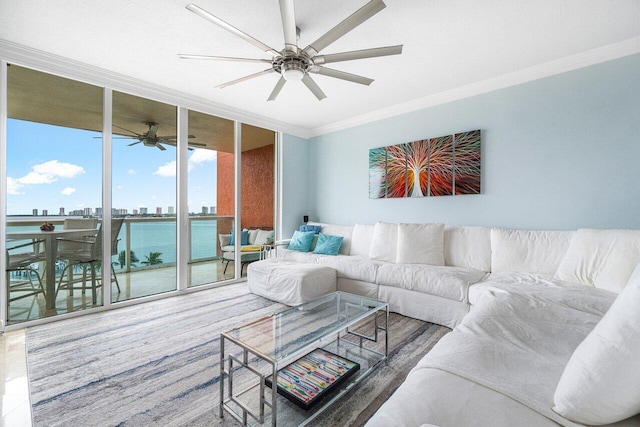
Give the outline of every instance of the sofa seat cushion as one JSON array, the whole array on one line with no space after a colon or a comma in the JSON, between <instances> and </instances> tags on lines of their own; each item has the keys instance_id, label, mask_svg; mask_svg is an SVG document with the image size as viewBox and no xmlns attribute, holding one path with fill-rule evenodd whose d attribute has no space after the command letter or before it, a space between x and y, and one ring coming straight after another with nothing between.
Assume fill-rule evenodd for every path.
<instances>
[{"instance_id":1,"label":"sofa seat cushion","mask_svg":"<svg viewBox=\"0 0 640 427\"><path fill-rule=\"evenodd\" d=\"M290 261L306 263L317 264L318 262L319 255L312 252L302 252L294 250L290 250L282 248L277 248L277 258L286 260Z\"/></svg>"},{"instance_id":2,"label":"sofa seat cushion","mask_svg":"<svg viewBox=\"0 0 640 427\"><path fill-rule=\"evenodd\" d=\"M253 293L278 302L293 306L299 305L332 292L336 291L337 282L336 271L331 268L314 264L307 264L277 259L269 259L255 262L250 264L247 270L247 281L249 290Z\"/></svg>"},{"instance_id":3,"label":"sofa seat cushion","mask_svg":"<svg viewBox=\"0 0 640 427\"><path fill-rule=\"evenodd\" d=\"M337 255L339 256L324 256L318 257L317 262L321 265L332 267L337 271L338 277L367 282L376 283L376 275L378 268L383 263L364 258L351 256Z\"/></svg>"},{"instance_id":4,"label":"sofa seat cushion","mask_svg":"<svg viewBox=\"0 0 640 427\"><path fill-rule=\"evenodd\" d=\"M392 286L429 294L466 303L469 286L482 280L488 275L484 272L461 267L449 267L413 264L396 264L384 263L378 267L376 284L384 286Z\"/></svg>"},{"instance_id":5,"label":"sofa seat cushion","mask_svg":"<svg viewBox=\"0 0 640 427\"><path fill-rule=\"evenodd\" d=\"M483 300L491 300L498 296L524 292L540 301L545 301L549 304L557 304L555 291L566 295L570 292L575 296L571 298L564 297L563 304L568 305L573 309L601 316L608 308L616 294L605 290L598 290L573 283L559 280L549 275L527 273L507 272L505 273L492 273L483 281L470 287L469 292L469 302L473 305L481 304ZM590 296L589 304L585 304L585 299L581 297L584 292L588 292Z\"/></svg>"},{"instance_id":6,"label":"sofa seat cushion","mask_svg":"<svg viewBox=\"0 0 640 427\"><path fill-rule=\"evenodd\" d=\"M431 351L417 364L415 369L430 368L439 369L472 381L510 397L562 425L576 425L552 411L554 393L564 368L574 350L596 325L615 298L615 294L579 285L560 286L534 289L520 288L519 292L495 292L492 299L483 299L482 303L473 307L458 327L441 339Z\"/></svg>"}]
</instances>

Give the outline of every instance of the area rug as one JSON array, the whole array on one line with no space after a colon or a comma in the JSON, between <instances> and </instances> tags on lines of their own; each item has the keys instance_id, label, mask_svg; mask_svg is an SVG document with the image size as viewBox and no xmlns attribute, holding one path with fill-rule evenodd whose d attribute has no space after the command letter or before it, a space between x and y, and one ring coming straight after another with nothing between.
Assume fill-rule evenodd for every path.
<instances>
[{"instance_id":1,"label":"area rug","mask_svg":"<svg viewBox=\"0 0 640 427\"><path fill-rule=\"evenodd\" d=\"M219 419L217 408L219 392L219 334L245 322L283 310L285 306L249 293L245 284L236 284L29 328L26 333L27 355L33 426L234 426L238 424L229 417ZM313 424L321 426L362 426L398 386L417 362L449 329L392 313L390 320L389 365L381 367L351 391L346 399L333 406Z\"/></svg>"}]
</instances>

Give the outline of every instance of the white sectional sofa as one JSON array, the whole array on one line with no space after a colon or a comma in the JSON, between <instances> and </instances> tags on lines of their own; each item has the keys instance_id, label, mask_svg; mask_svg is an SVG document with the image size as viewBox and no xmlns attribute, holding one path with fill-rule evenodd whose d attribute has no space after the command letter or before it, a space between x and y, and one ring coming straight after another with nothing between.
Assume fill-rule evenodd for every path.
<instances>
[{"instance_id":1,"label":"white sectional sofa","mask_svg":"<svg viewBox=\"0 0 640 427\"><path fill-rule=\"evenodd\" d=\"M344 236L344 243L338 256L328 256L278 249L277 258L329 266L337 270L337 290L367 295L389 302L391 311L453 328L418 364L395 393L368 422L368 427L437 425L441 427L454 426L640 425L640 403L640 268L632 274L640 262L640 231L626 230L531 231L434 225L386 224L343 226L320 224L323 233Z\"/></svg>"}]
</instances>

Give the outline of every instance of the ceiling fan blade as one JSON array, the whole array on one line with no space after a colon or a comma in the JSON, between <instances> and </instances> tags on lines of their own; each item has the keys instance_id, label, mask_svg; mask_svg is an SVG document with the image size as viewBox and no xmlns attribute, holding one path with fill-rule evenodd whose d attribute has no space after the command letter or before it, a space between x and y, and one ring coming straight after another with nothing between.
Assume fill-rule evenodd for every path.
<instances>
[{"instance_id":1,"label":"ceiling fan blade","mask_svg":"<svg viewBox=\"0 0 640 427\"><path fill-rule=\"evenodd\" d=\"M372 0L355 12L304 49L303 53L309 57L313 57L322 50L343 36L385 8L386 6L382 0Z\"/></svg>"},{"instance_id":2,"label":"ceiling fan blade","mask_svg":"<svg viewBox=\"0 0 640 427\"><path fill-rule=\"evenodd\" d=\"M138 140L140 141L137 141L133 143L126 145L128 146L132 146L140 143L143 141Z\"/></svg>"},{"instance_id":3,"label":"ceiling fan blade","mask_svg":"<svg viewBox=\"0 0 640 427\"><path fill-rule=\"evenodd\" d=\"M312 93L316 96L318 100L326 99L326 95L324 93L315 82L308 74L305 74L302 80L302 81Z\"/></svg>"},{"instance_id":4,"label":"ceiling fan blade","mask_svg":"<svg viewBox=\"0 0 640 427\"><path fill-rule=\"evenodd\" d=\"M296 54L298 53L296 24L295 17L294 0L280 0L279 2L282 21L285 45L285 51Z\"/></svg>"},{"instance_id":5,"label":"ceiling fan blade","mask_svg":"<svg viewBox=\"0 0 640 427\"><path fill-rule=\"evenodd\" d=\"M309 71L309 72L323 75L344 80L369 86L374 80L372 79L357 75L337 70L324 67L314 66Z\"/></svg>"},{"instance_id":6,"label":"ceiling fan blade","mask_svg":"<svg viewBox=\"0 0 640 427\"><path fill-rule=\"evenodd\" d=\"M160 136L159 138L167 140L176 139L177 139L177 137L176 135L173 135L169 136ZM196 136L194 135L188 135L188 138L196 138Z\"/></svg>"},{"instance_id":7,"label":"ceiling fan blade","mask_svg":"<svg viewBox=\"0 0 640 427\"><path fill-rule=\"evenodd\" d=\"M397 45L395 46L391 46L376 48L366 49L354 51L323 55L318 55L313 57L313 63L316 65L321 65L327 63L331 63L361 59L401 54L402 53L403 45Z\"/></svg>"},{"instance_id":8,"label":"ceiling fan blade","mask_svg":"<svg viewBox=\"0 0 640 427\"><path fill-rule=\"evenodd\" d=\"M233 26L196 5L192 3L185 6L188 10L224 29L237 36L243 39L249 43L269 53L273 56L279 55L279 52L270 47Z\"/></svg>"},{"instance_id":9,"label":"ceiling fan blade","mask_svg":"<svg viewBox=\"0 0 640 427\"><path fill-rule=\"evenodd\" d=\"M271 63L272 60L265 59L243 58L232 57L216 56L201 55L183 54L178 54L178 57L182 59L193 59L214 60L236 62L264 63Z\"/></svg>"},{"instance_id":10,"label":"ceiling fan blade","mask_svg":"<svg viewBox=\"0 0 640 427\"><path fill-rule=\"evenodd\" d=\"M167 149L160 144L161 143L156 143L155 146L162 151L164 151Z\"/></svg>"},{"instance_id":11,"label":"ceiling fan blade","mask_svg":"<svg viewBox=\"0 0 640 427\"><path fill-rule=\"evenodd\" d=\"M130 130L114 124L112 124L112 126L131 133L136 136L140 137L143 135L136 132Z\"/></svg>"},{"instance_id":12,"label":"ceiling fan blade","mask_svg":"<svg viewBox=\"0 0 640 427\"><path fill-rule=\"evenodd\" d=\"M282 77L281 76L277 83L270 95L268 99L268 101L274 101L277 97L286 82L286 80Z\"/></svg>"},{"instance_id":13,"label":"ceiling fan blade","mask_svg":"<svg viewBox=\"0 0 640 427\"><path fill-rule=\"evenodd\" d=\"M235 84L266 74L276 71L272 68L269 68L269 69L240 78L226 83L221 84L216 86L218 88L224 88L231 85Z\"/></svg>"}]
</instances>

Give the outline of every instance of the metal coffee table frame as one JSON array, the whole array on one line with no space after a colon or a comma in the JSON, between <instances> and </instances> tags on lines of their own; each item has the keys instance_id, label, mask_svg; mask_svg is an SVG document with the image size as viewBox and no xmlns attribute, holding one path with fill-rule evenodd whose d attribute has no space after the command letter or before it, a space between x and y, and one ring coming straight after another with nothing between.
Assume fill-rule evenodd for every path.
<instances>
[{"instance_id":1,"label":"metal coffee table frame","mask_svg":"<svg viewBox=\"0 0 640 427\"><path fill-rule=\"evenodd\" d=\"M277 387L272 387L267 398L265 380L269 376L276 378L278 370L317 347L333 347L345 354L356 354L367 361L358 373L348 380L342 388L306 414L300 426L309 423L371 373L383 362L388 363L388 326L389 308L387 303L369 298L342 292L334 292L318 299L222 333L220 339L220 391L219 414L222 418L227 413L244 425L248 425L249 417L262 425L267 417L265 407L271 408L271 426L277 426L278 406L293 405L284 400L278 402ZM257 377L255 383L239 391L234 390L234 370L244 368ZM285 322L293 323L299 318L317 321L317 326L300 332L302 340L293 327ZM361 325L368 321L373 321L374 331L371 337L348 329L356 324ZM380 332L384 332L384 354L364 346L367 341L378 343ZM241 398L249 393L254 393L259 392L258 408L251 408ZM241 355L225 354L225 340L240 347ZM255 367L256 359L267 362L271 369L260 370ZM271 326L271 333L255 333ZM383 311L384 325L380 324L378 315ZM350 335L356 338L356 343L343 338ZM225 376L229 396L225 398ZM290 335L288 341L285 335Z\"/></svg>"}]
</instances>

